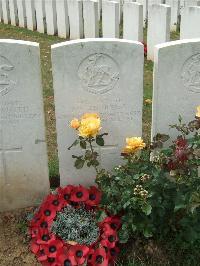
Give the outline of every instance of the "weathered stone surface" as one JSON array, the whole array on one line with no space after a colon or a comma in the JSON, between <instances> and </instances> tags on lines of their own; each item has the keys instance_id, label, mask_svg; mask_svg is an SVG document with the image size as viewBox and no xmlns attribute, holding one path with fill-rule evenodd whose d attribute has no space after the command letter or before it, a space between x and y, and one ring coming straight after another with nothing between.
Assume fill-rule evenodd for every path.
<instances>
[{"instance_id":1,"label":"weathered stone surface","mask_svg":"<svg viewBox=\"0 0 200 266\"><path fill-rule=\"evenodd\" d=\"M154 71L154 85L153 108L152 137L153 136L158 133L167 133L174 138L178 132L174 129L169 130L169 125L177 123L179 114L181 115L184 122L189 122L194 118L196 111L196 106L199 106L200 96L200 39L190 40L192 41L187 40L171 42L165 44L157 45L155 49L155 55L154 62L155 66Z\"/></svg>"},{"instance_id":2,"label":"weathered stone surface","mask_svg":"<svg viewBox=\"0 0 200 266\"><path fill-rule=\"evenodd\" d=\"M76 138L76 132L69 127L70 120L75 117L79 117L84 113L88 112L99 113L102 119L102 132L107 132L110 134L105 139L105 147L99 149L101 165L107 169L109 169L120 162L120 156L121 150L125 143L126 136L141 136L142 131L143 79L143 45L137 42L112 39L86 39L82 41L75 41L58 44L52 46L52 61L54 84L57 127L57 134L60 168L61 184L80 184L89 185L94 181L95 173L92 169L90 170L85 166L81 171L74 168L74 159L71 158L72 154L80 154L80 149L75 148L70 151L66 150Z\"/></svg>"},{"instance_id":3,"label":"weathered stone surface","mask_svg":"<svg viewBox=\"0 0 200 266\"><path fill-rule=\"evenodd\" d=\"M42 92L40 72L39 45L35 43L11 40L0 40L0 211L11 210L35 205L40 202L49 189L47 155L45 139L44 114L43 109Z\"/></svg>"}]
</instances>

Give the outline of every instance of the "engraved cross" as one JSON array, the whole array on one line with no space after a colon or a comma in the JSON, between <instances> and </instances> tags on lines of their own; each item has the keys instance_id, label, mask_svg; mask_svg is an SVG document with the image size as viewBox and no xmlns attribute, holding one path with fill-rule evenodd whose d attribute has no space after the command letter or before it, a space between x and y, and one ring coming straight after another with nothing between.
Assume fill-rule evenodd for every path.
<instances>
[{"instance_id":1,"label":"engraved cross","mask_svg":"<svg viewBox=\"0 0 200 266\"><path fill-rule=\"evenodd\" d=\"M7 167L6 154L10 152L12 153L15 152L22 152L22 147L5 147L4 144L3 133L1 129L0 131L0 152L2 159L2 168L3 172L2 170L3 176L1 177L0 175L0 178L3 178L3 182L5 185L8 184L8 178Z\"/></svg>"}]
</instances>

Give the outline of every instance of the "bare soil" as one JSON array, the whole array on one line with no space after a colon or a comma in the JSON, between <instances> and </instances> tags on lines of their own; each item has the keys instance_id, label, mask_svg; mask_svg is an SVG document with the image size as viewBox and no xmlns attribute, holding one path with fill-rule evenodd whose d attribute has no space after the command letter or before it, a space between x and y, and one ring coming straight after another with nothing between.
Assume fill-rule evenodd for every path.
<instances>
[{"instance_id":1,"label":"bare soil","mask_svg":"<svg viewBox=\"0 0 200 266\"><path fill-rule=\"evenodd\" d=\"M42 265L38 263L34 256L29 249L29 239L27 234L26 221L27 214L33 209L29 209L21 210L17 212L7 212L0 215L0 266L21 266L25 265L30 266L39 266Z\"/></svg>"}]
</instances>

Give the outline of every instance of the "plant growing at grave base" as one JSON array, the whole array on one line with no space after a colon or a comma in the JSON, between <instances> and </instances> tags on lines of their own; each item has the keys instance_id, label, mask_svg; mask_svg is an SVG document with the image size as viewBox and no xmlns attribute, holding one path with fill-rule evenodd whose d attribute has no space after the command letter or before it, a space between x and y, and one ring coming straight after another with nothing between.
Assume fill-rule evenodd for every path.
<instances>
[{"instance_id":1,"label":"plant growing at grave base","mask_svg":"<svg viewBox=\"0 0 200 266\"><path fill-rule=\"evenodd\" d=\"M132 238L143 237L148 238L153 237L158 240L170 239L180 245L191 245L200 241L200 179L198 175L198 168L200 165L200 106L199 106L194 120L187 124L183 123L181 116L177 125L171 125L171 128L178 130L178 137L172 141L168 135L158 134L154 137L153 141L148 147L141 138L135 137L127 138L126 145L121 154L123 160L123 164L116 166L110 173L103 169L99 169L99 163L91 164L87 157L73 157L77 160L83 160L80 169L85 162L90 166L94 166L97 171L96 183L103 194L102 201L102 206L114 215L121 215L122 222L122 226L119 233L120 242L124 243ZM82 118L76 128L79 134L79 139L74 145L79 143L82 148L91 155L91 160L98 160L98 154L91 145L97 140L100 128L100 122L94 135L81 135ZM103 135L100 135L102 145L103 143ZM172 144L170 146L165 144L165 142ZM97 115L95 119L100 119ZM80 144L83 140L84 145Z\"/></svg>"}]
</instances>

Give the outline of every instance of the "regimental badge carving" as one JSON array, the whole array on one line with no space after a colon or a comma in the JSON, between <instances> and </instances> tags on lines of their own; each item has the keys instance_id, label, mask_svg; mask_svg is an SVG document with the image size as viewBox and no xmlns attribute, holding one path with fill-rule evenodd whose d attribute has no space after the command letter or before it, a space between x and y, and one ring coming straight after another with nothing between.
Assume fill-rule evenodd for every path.
<instances>
[{"instance_id":1,"label":"regimental badge carving","mask_svg":"<svg viewBox=\"0 0 200 266\"><path fill-rule=\"evenodd\" d=\"M78 75L81 81L82 87L85 90L91 93L96 94L103 94L111 90L112 90L118 85L120 76L118 64L109 56L105 54L99 53L97 54L93 54L84 59L79 66L78 73Z\"/></svg>"},{"instance_id":2,"label":"regimental badge carving","mask_svg":"<svg viewBox=\"0 0 200 266\"><path fill-rule=\"evenodd\" d=\"M187 60L186 61L183 66L181 74L181 79L183 80L184 86L188 88L189 90L190 91L196 93L200 93L200 54L195 54L197 55L194 55Z\"/></svg>"},{"instance_id":3,"label":"regimental badge carving","mask_svg":"<svg viewBox=\"0 0 200 266\"><path fill-rule=\"evenodd\" d=\"M11 79L11 73L14 69L14 67L12 63L5 57L0 55L0 96L4 96L8 94L11 90L13 90L16 83Z\"/></svg>"}]
</instances>

